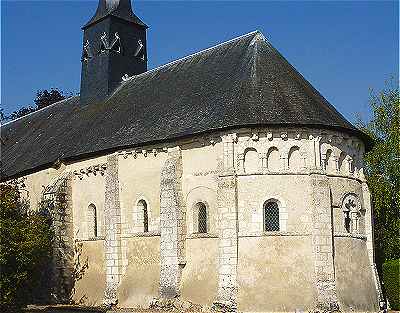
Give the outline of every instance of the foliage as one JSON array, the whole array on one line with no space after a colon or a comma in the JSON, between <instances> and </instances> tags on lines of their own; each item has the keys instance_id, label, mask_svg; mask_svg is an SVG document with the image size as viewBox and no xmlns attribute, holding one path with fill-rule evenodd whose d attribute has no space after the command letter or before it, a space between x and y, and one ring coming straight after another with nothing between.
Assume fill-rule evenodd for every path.
<instances>
[{"instance_id":1,"label":"foliage","mask_svg":"<svg viewBox=\"0 0 400 313\"><path fill-rule=\"evenodd\" d=\"M87 269L89 268L88 259L88 257L86 257L85 261L82 262L81 258L82 256L83 247L83 243L78 241L79 240L75 239L74 246L74 265L72 273L72 275L74 282L74 286L71 291L71 293L69 297L69 303L72 304L77 304L81 305L84 304L87 299L87 295L83 295L80 299L76 301L74 298L76 294L75 283L83 278Z\"/></svg>"},{"instance_id":2,"label":"foliage","mask_svg":"<svg viewBox=\"0 0 400 313\"><path fill-rule=\"evenodd\" d=\"M392 310L400 310L400 259L388 261L383 264L383 276L384 284L386 292Z\"/></svg>"},{"instance_id":3,"label":"foliage","mask_svg":"<svg viewBox=\"0 0 400 313\"><path fill-rule=\"evenodd\" d=\"M34 101L35 106L28 105L17 110L13 112L8 116L7 116L1 111L0 118L1 121L6 120L14 120L18 118L38 110L48 106L64 99L68 96L70 96L73 94L66 95L64 91L61 91L57 88L51 88L50 91L46 89L37 91Z\"/></svg>"},{"instance_id":4,"label":"foliage","mask_svg":"<svg viewBox=\"0 0 400 313\"><path fill-rule=\"evenodd\" d=\"M61 91L57 88L51 88L50 91L46 90L38 90L36 94L36 98L34 100L35 105L37 110L41 109L66 98L66 97L63 91Z\"/></svg>"},{"instance_id":5,"label":"foliage","mask_svg":"<svg viewBox=\"0 0 400 313\"><path fill-rule=\"evenodd\" d=\"M1 270L0 281L0 312L16 312L22 307L28 303L30 303L38 292L43 289L43 285L44 280L43 275L48 267L52 249L52 239L53 235L49 218L41 212L34 212L29 210L27 204L21 195L21 182L14 181L9 183L4 183L0 185L0 241L1 245L0 256L0 266Z\"/></svg>"},{"instance_id":6,"label":"foliage","mask_svg":"<svg viewBox=\"0 0 400 313\"><path fill-rule=\"evenodd\" d=\"M28 114L33 112L36 111L35 108L29 105L30 106L23 107L11 113L6 119L13 120Z\"/></svg>"},{"instance_id":7,"label":"foliage","mask_svg":"<svg viewBox=\"0 0 400 313\"><path fill-rule=\"evenodd\" d=\"M400 223L399 211L400 205L400 111L399 88L392 83L387 84L386 88L379 93L371 92L370 103L373 115L372 120L367 123L359 123L360 128L370 136L373 142L373 149L365 154L366 171L368 184L371 191L374 213L375 240L378 270L386 260L396 259L400 258L400 243L399 239Z\"/></svg>"}]
</instances>

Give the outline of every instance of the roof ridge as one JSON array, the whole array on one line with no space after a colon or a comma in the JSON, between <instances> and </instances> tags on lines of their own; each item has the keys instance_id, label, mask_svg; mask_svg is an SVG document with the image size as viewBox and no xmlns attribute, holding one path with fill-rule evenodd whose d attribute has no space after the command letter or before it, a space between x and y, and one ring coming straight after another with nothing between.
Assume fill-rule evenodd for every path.
<instances>
[{"instance_id":1,"label":"roof ridge","mask_svg":"<svg viewBox=\"0 0 400 313\"><path fill-rule=\"evenodd\" d=\"M267 41L263 34L258 30L256 30L245 34L238 37L233 38L227 41L222 42L218 44L183 57L172 61L137 75L133 75L123 81L120 86L118 86L111 96L114 94L123 86L128 82L136 78L141 77L161 69L167 67L195 56L206 52L222 46L247 37L253 35L254 35L258 36L254 38L262 38Z\"/></svg>"}]
</instances>

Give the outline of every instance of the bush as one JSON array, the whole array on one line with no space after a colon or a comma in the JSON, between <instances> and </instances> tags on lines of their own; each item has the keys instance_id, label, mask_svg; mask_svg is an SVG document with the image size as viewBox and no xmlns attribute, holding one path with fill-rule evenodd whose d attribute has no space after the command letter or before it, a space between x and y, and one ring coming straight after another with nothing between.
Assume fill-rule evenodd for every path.
<instances>
[{"instance_id":1,"label":"bush","mask_svg":"<svg viewBox=\"0 0 400 313\"><path fill-rule=\"evenodd\" d=\"M388 299L392 310L400 310L400 259L396 260L392 260L388 261L383 264L383 276L386 293Z\"/></svg>"},{"instance_id":2,"label":"bush","mask_svg":"<svg viewBox=\"0 0 400 313\"><path fill-rule=\"evenodd\" d=\"M28 206L21 197L20 190L17 182L0 184L0 273L0 311L4 313L13 312L19 312L22 307L36 300L37 295L43 296L46 289L44 273L48 272L52 249L52 241L53 235L49 218L40 212L36 212L30 211Z\"/></svg>"}]
</instances>

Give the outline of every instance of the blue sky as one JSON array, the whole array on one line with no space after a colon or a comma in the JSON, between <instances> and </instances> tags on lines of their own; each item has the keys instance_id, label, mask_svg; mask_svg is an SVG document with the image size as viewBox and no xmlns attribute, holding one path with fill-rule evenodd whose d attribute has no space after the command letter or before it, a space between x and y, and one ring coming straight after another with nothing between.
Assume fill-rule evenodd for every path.
<instances>
[{"instance_id":1,"label":"blue sky","mask_svg":"<svg viewBox=\"0 0 400 313\"><path fill-rule=\"evenodd\" d=\"M397 81L399 74L399 5L397 1L354 1L313 2L253 1L137 1L133 0L134 12L151 27L148 32L148 47L149 69L257 29L261 31L270 41L345 117L354 122L357 113L361 113L367 119L370 115L368 108L369 88L381 89L388 78L393 75ZM95 12L98 1L1 1L1 104L6 113L32 103L36 90L57 87L68 92L79 93L81 62L82 32L80 28Z\"/></svg>"}]
</instances>

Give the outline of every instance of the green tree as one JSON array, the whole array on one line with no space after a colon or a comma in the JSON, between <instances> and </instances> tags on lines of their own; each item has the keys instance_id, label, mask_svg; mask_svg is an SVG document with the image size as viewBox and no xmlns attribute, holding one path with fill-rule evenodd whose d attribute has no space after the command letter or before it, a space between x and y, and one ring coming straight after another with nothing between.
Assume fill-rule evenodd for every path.
<instances>
[{"instance_id":1,"label":"green tree","mask_svg":"<svg viewBox=\"0 0 400 313\"><path fill-rule=\"evenodd\" d=\"M34 212L30 210L27 204L23 199L20 192L21 188L20 183L14 181L7 183L0 184L0 291L0 311L5 313L12 312L19 312L21 308L27 304L32 302L39 293L43 297L43 291L46 290L44 273L46 273L50 263L51 257L53 232L52 234L50 219L45 213L40 211Z\"/></svg>"},{"instance_id":2,"label":"green tree","mask_svg":"<svg viewBox=\"0 0 400 313\"><path fill-rule=\"evenodd\" d=\"M370 100L370 106L372 110L372 119L367 123L359 123L360 128L372 138L373 142L373 148L365 155L366 173L367 180L372 196L372 200L374 211L375 241L377 263L379 271L381 271L382 264L386 261L400 258L400 242L399 238L400 226L400 218L399 214L400 204L400 114L399 88L391 81L381 92L377 93L372 90Z\"/></svg>"}]
</instances>

